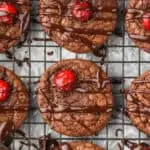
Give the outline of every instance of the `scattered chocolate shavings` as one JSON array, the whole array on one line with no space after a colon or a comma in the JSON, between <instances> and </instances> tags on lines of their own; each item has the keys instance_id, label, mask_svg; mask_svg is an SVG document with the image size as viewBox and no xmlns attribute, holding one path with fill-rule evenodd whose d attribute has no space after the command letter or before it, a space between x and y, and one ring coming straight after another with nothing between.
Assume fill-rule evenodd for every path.
<instances>
[{"instance_id":1,"label":"scattered chocolate shavings","mask_svg":"<svg viewBox=\"0 0 150 150\"><path fill-rule=\"evenodd\" d=\"M121 84L125 81L124 80L122 77L116 78L118 77L112 77L114 78L110 78L110 82L113 84Z\"/></svg>"},{"instance_id":2,"label":"scattered chocolate shavings","mask_svg":"<svg viewBox=\"0 0 150 150\"><path fill-rule=\"evenodd\" d=\"M149 145L146 143L142 142L138 144L128 140L123 140L123 144L129 148L131 149L129 150L150 150L150 145Z\"/></svg>"},{"instance_id":3,"label":"scattered chocolate shavings","mask_svg":"<svg viewBox=\"0 0 150 150\"><path fill-rule=\"evenodd\" d=\"M16 59L18 60L15 59L16 62L19 67L22 67L23 63L22 60Z\"/></svg>"},{"instance_id":4,"label":"scattered chocolate shavings","mask_svg":"<svg viewBox=\"0 0 150 150\"><path fill-rule=\"evenodd\" d=\"M36 144L32 143L28 140L27 142L21 141L20 140L21 147L20 145L19 150L23 150L24 145L25 146L29 147L33 147L38 150L41 150ZM44 149L43 148L43 150L44 150Z\"/></svg>"},{"instance_id":5,"label":"scattered chocolate shavings","mask_svg":"<svg viewBox=\"0 0 150 150\"><path fill-rule=\"evenodd\" d=\"M48 56L52 56L54 52L52 50L51 52L47 52L47 54Z\"/></svg>"},{"instance_id":6,"label":"scattered chocolate shavings","mask_svg":"<svg viewBox=\"0 0 150 150\"><path fill-rule=\"evenodd\" d=\"M48 150L55 149L53 148L59 147L59 142L58 144L57 140L53 139L52 138L50 134L46 135L48 136L43 136L39 138L39 144L41 149L44 150Z\"/></svg>"},{"instance_id":7,"label":"scattered chocolate shavings","mask_svg":"<svg viewBox=\"0 0 150 150\"><path fill-rule=\"evenodd\" d=\"M124 149L123 148L121 144L119 143L117 143L117 145L119 149L120 150Z\"/></svg>"},{"instance_id":8,"label":"scattered chocolate shavings","mask_svg":"<svg viewBox=\"0 0 150 150\"><path fill-rule=\"evenodd\" d=\"M39 83L39 80L35 81L32 81L31 84L35 84L35 85Z\"/></svg>"},{"instance_id":9,"label":"scattered chocolate shavings","mask_svg":"<svg viewBox=\"0 0 150 150\"><path fill-rule=\"evenodd\" d=\"M25 133L21 130L20 129L16 129L15 132L16 134L21 136L25 139L27 140L29 138L27 138Z\"/></svg>"},{"instance_id":10,"label":"scattered chocolate shavings","mask_svg":"<svg viewBox=\"0 0 150 150\"><path fill-rule=\"evenodd\" d=\"M6 121L8 122L4 122L0 123L0 141L2 141L6 138L10 131L11 133L14 129L15 131L15 127L12 121Z\"/></svg>"},{"instance_id":11,"label":"scattered chocolate shavings","mask_svg":"<svg viewBox=\"0 0 150 150\"><path fill-rule=\"evenodd\" d=\"M115 134L117 138L119 135L119 133L120 131L122 135L123 133L123 129L118 129L120 128L116 129Z\"/></svg>"},{"instance_id":12,"label":"scattered chocolate shavings","mask_svg":"<svg viewBox=\"0 0 150 150\"><path fill-rule=\"evenodd\" d=\"M17 59L15 56L14 57L12 53L8 52L5 53L5 54L8 59L11 59L15 61L19 67L22 67L24 62L25 63L30 67L31 63L30 64L30 59L28 57L24 57L23 60Z\"/></svg>"},{"instance_id":13,"label":"scattered chocolate shavings","mask_svg":"<svg viewBox=\"0 0 150 150\"><path fill-rule=\"evenodd\" d=\"M120 91L120 93L125 94L129 91L123 88L121 88Z\"/></svg>"},{"instance_id":14,"label":"scattered chocolate shavings","mask_svg":"<svg viewBox=\"0 0 150 150\"><path fill-rule=\"evenodd\" d=\"M8 136L7 136L3 142L1 143L7 147L11 147L10 146L13 141L13 137L10 135ZM1 146L0 148L1 150Z\"/></svg>"},{"instance_id":15,"label":"scattered chocolate shavings","mask_svg":"<svg viewBox=\"0 0 150 150\"><path fill-rule=\"evenodd\" d=\"M7 51L5 54L8 59L13 59L13 57L12 53L11 53Z\"/></svg>"},{"instance_id":16,"label":"scattered chocolate shavings","mask_svg":"<svg viewBox=\"0 0 150 150\"><path fill-rule=\"evenodd\" d=\"M2 144L0 146L0 150L11 150L9 148Z\"/></svg>"},{"instance_id":17,"label":"scattered chocolate shavings","mask_svg":"<svg viewBox=\"0 0 150 150\"><path fill-rule=\"evenodd\" d=\"M23 150L25 146L29 148L30 147L32 147L38 150L72 150L72 149L68 143L60 143L55 139L52 138L50 134L49 134L45 136L40 137L39 139L39 143L38 145L40 146L38 146L30 141L27 137L26 139L24 132L23 135L22 134L22 130L21 133L21 134L23 137L25 137L25 141L20 141L20 145L21 143L19 150Z\"/></svg>"},{"instance_id":18,"label":"scattered chocolate shavings","mask_svg":"<svg viewBox=\"0 0 150 150\"><path fill-rule=\"evenodd\" d=\"M30 59L28 57L24 57L23 62L27 62L26 63L30 68L31 62L30 64Z\"/></svg>"},{"instance_id":19,"label":"scattered chocolate shavings","mask_svg":"<svg viewBox=\"0 0 150 150\"><path fill-rule=\"evenodd\" d=\"M15 58L14 59L18 66L21 67L22 67L24 62L25 63L30 67L31 63L30 65L30 59L28 57L24 57L23 60L22 60Z\"/></svg>"}]
</instances>

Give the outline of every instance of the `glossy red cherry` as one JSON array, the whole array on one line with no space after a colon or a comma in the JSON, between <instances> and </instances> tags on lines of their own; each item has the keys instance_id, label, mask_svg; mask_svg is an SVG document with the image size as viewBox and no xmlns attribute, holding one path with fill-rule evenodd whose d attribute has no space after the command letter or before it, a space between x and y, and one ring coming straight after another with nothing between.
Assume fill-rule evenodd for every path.
<instances>
[{"instance_id":1,"label":"glossy red cherry","mask_svg":"<svg viewBox=\"0 0 150 150\"><path fill-rule=\"evenodd\" d=\"M59 88L60 90L67 91L71 91L73 88L75 83L76 77L73 71L69 70L63 70L57 73L56 74L54 77L54 83L58 89Z\"/></svg>"},{"instance_id":2,"label":"glossy red cherry","mask_svg":"<svg viewBox=\"0 0 150 150\"><path fill-rule=\"evenodd\" d=\"M144 14L142 18L142 22L144 29L149 30L150 30L150 13L146 13L148 14Z\"/></svg>"},{"instance_id":3,"label":"glossy red cherry","mask_svg":"<svg viewBox=\"0 0 150 150\"><path fill-rule=\"evenodd\" d=\"M1 4L0 7L0 22L7 23L7 24L11 24L13 21L12 15L15 15L17 12L17 10L13 5L9 4Z\"/></svg>"},{"instance_id":4,"label":"glossy red cherry","mask_svg":"<svg viewBox=\"0 0 150 150\"><path fill-rule=\"evenodd\" d=\"M82 2L84 1L78 2L78 1L74 4L73 8L73 12L72 10L73 15L77 20L81 21L85 22L83 21L88 21L91 17L92 13L90 9L91 6L90 5L88 2Z\"/></svg>"},{"instance_id":5,"label":"glossy red cherry","mask_svg":"<svg viewBox=\"0 0 150 150\"><path fill-rule=\"evenodd\" d=\"M5 101L8 97L9 93L9 86L7 82L3 80L0 80L0 102L1 102Z\"/></svg>"}]
</instances>

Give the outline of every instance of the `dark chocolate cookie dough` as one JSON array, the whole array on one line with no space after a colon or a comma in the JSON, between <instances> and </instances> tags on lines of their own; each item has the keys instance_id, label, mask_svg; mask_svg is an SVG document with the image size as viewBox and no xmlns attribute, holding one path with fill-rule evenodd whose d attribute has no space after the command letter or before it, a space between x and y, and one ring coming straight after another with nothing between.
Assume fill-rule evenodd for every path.
<instances>
[{"instance_id":1,"label":"dark chocolate cookie dough","mask_svg":"<svg viewBox=\"0 0 150 150\"><path fill-rule=\"evenodd\" d=\"M149 135L150 135L150 71L148 71L146 72L138 78L133 81L129 89L129 91L127 95L127 108L128 114L133 124L139 129L145 133Z\"/></svg>"},{"instance_id":2,"label":"dark chocolate cookie dough","mask_svg":"<svg viewBox=\"0 0 150 150\"><path fill-rule=\"evenodd\" d=\"M27 115L28 109L28 96L27 91L24 85L21 81L18 76L17 76L11 71L1 66L0 67L0 141L4 140L6 136L12 132L16 129L20 127L22 123L25 119Z\"/></svg>"},{"instance_id":3,"label":"dark chocolate cookie dough","mask_svg":"<svg viewBox=\"0 0 150 150\"><path fill-rule=\"evenodd\" d=\"M93 63L89 61L85 60L77 60L71 59L69 60L65 60L53 65L41 76L39 85L38 86L38 103L41 114L46 122L50 125L49 126L58 132L70 136L85 136L94 135L105 127L108 122L110 118L112 113L113 101L111 85L109 79L102 69Z\"/></svg>"},{"instance_id":4,"label":"dark chocolate cookie dough","mask_svg":"<svg viewBox=\"0 0 150 150\"><path fill-rule=\"evenodd\" d=\"M129 0L129 5L127 10L126 19L126 27L127 31L129 34L130 38L132 38L137 46L138 47L148 52L150 52L150 0Z\"/></svg>"},{"instance_id":5,"label":"dark chocolate cookie dough","mask_svg":"<svg viewBox=\"0 0 150 150\"><path fill-rule=\"evenodd\" d=\"M79 53L85 53L91 51L92 51L98 47L101 47L106 40L107 40L109 35L111 34L115 27L116 23L117 0L39 0L39 21L43 27L44 31L47 32L51 39L57 43L61 46L71 51Z\"/></svg>"},{"instance_id":6,"label":"dark chocolate cookie dough","mask_svg":"<svg viewBox=\"0 0 150 150\"><path fill-rule=\"evenodd\" d=\"M8 50L11 47L16 45L20 42L25 40L25 36L26 36L30 21L30 0L1 0L0 3L0 52L4 52Z\"/></svg>"}]
</instances>

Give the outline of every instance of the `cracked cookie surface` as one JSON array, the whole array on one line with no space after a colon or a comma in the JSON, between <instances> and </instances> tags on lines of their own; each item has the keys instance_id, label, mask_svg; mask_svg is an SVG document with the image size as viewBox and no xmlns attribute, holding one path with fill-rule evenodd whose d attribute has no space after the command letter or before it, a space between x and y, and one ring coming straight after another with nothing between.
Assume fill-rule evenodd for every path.
<instances>
[{"instance_id":1,"label":"cracked cookie surface","mask_svg":"<svg viewBox=\"0 0 150 150\"><path fill-rule=\"evenodd\" d=\"M148 71L136 79L132 82L127 95L127 108L128 114L133 124L139 129L145 133L149 135L150 135L150 100L150 71Z\"/></svg>"}]
</instances>

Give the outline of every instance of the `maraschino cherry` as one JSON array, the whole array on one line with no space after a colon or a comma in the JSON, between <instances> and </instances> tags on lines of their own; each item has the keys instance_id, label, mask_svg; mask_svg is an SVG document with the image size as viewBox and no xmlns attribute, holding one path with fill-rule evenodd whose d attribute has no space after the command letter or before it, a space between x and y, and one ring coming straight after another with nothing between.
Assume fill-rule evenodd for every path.
<instances>
[{"instance_id":1,"label":"maraschino cherry","mask_svg":"<svg viewBox=\"0 0 150 150\"><path fill-rule=\"evenodd\" d=\"M146 13L148 14L144 14L142 18L142 24L144 28L144 29L149 30L150 30L150 13Z\"/></svg>"},{"instance_id":2,"label":"maraschino cherry","mask_svg":"<svg viewBox=\"0 0 150 150\"><path fill-rule=\"evenodd\" d=\"M58 89L62 90L63 91L72 91L73 88L75 83L76 77L74 72L70 70L63 70L57 73L56 74L54 77L54 83Z\"/></svg>"},{"instance_id":3,"label":"maraschino cherry","mask_svg":"<svg viewBox=\"0 0 150 150\"><path fill-rule=\"evenodd\" d=\"M92 14L91 7L90 3L86 1L85 2L83 1L76 1L73 7L72 13L74 17L78 20L83 22L87 21L91 18Z\"/></svg>"},{"instance_id":4,"label":"maraschino cherry","mask_svg":"<svg viewBox=\"0 0 150 150\"><path fill-rule=\"evenodd\" d=\"M13 15L16 15L17 11L16 7L10 4L1 4L0 7L0 22L6 23L7 24L11 24L13 21Z\"/></svg>"},{"instance_id":5,"label":"maraschino cherry","mask_svg":"<svg viewBox=\"0 0 150 150\"><path fill-rule=\"evenodd\" d=\"M0 102L1 102L5 101L8 97L9 93L9 86L7 82L3 80L0 80Z\"/></svg>"}]
</instances>

